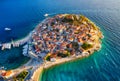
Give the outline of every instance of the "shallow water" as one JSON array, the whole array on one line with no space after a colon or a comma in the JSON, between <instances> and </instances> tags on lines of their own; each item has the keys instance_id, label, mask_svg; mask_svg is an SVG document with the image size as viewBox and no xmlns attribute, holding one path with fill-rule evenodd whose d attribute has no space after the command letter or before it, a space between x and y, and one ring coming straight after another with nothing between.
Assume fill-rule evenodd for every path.
<instances>
[{"instance_id":1,"label":"shallow water","mask_svg":"<svg viewBox=\"0 0 120 81\"><path fill-rule=\"evenodd\" d=\"M120 63L119 64L120 58L120 48L119 50L120 44L120 13L120 0L90 0L92 1L86 0L57 0L34 0L36 1L30 0L3 0L1 1L0 2L0 41L2 42L6 42L11 41L11 37L13 39L19 39L25 36L31 31L34 29L37 24L45 18L43 15L46 13L50 14L50 16L61 13L67 13L82 14L86 16L98 25L101 29L104 35L104 37L102 45L102 49L98 52L95 53L89 57L84 59L71 62L60 65L49 69L44 72L41 81L97 81L119 81L120 79L120 67L119 69ZM0 52L0 66L4 66L9 68L13 68L17 66L20 66L27 58L28 57L23 57L21 51L22 48L13 48L15 49ZM13 31L9 32L4 31L4 27L10 27ZM17 58L17 61L13 59ZM25 58L23 59L20 58Z\"/></svg>"}]
</instances>

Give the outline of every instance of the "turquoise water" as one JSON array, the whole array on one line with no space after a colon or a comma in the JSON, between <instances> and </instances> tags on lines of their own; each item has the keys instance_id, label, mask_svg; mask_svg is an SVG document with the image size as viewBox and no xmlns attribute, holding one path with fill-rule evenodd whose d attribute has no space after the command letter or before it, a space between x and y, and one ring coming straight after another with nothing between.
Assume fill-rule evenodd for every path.
<instances>
[{"instance_id":1,"label":"turquoise water","mask_svg":"<svg viewBox=\"0 0 120 81\"><path fill-rule=\"evenodd\" d=\"M102 47L100 51L95 53L89 57L84 59L79 60L72 62L70 62L60 65L50 68L44 71L42 77L39 81L120 81L120 62L120 48L119 50L120 44L120 40L119 42L120 36L120 21L119 12L120 14L119 7L117 1L115 2L110 2L109 0L109 3L104 3L103 2L100 6L98 2L98 5L96 5L94 4L95 7L100 7L100 9L96 10L97 9L87 10L89 9L81 10L69 10L66 12L71 13L82 14L88 17L89 18L99 26L105 37L104 38L102 41ZM106 7L104 8L103 9L104 4L106 4ZM115 4L117 5L112 6L110 5ZM97 2L96 0L95 2ZM116 6L118 7L115 7ZM107 7L109 8L106 8Z\"/></svg>"},{"instance_id":2,"label":"turquoise water","mask_svg":"<svg viewBox=\"0 0 120 81\"><path fill-rule=\"evenodd\" d=\"M1 0L0 3L0 42L8 42L12 39L19 39L25 37L28 33L34 29L37 24L45 18L43 15L46 13L50 14L50 16L61 13L67 13L82 14L86 16L98 25L101 29L105 37L102 44L102 49L98 52L95 53L89 57L81 60L79 60L72 62L67 63L54 67L44 71L41 81L120 81L120 52L120 48L119 50L120 44L120 13L120 0L90 0L60 0L33 0ZM3 66L9 69L15 68L26 62L29 58L23 56L22 53L22 47L18 48L13 48L12 50L0 51L0 67ZM12 29L12 30L13 31L9 32L4 31L4 27L8 27Z\"/></svg>"},{"instance_id":3,"label":"turquoise water","mask_svg":"<svg viewBox=\"0 0 120 81\"><path fill-rule=\"evenodd\" d=\"M60 65L54 67L46 70L44 71L41 79L39 80L42 81L119 81L120 79L120 67L119 69L120 63L119 64L120 59L120 55L119 57L120 52L120 48L119 50L120 44L119 38L120 34L120 22L119 24L120 18L118 17L119 15L119 11L109 11L103 12L102 10L97 12L90 11L86 12L87 11L82 12L78 12L76 13L81 13L88 17L89 18L99 26L104 35L104 39L102 41L102 47L100 51L94 53L94 54L87 58L79 60L73 61L75 62L70 62Z\"/></svg>"}]
</instances>

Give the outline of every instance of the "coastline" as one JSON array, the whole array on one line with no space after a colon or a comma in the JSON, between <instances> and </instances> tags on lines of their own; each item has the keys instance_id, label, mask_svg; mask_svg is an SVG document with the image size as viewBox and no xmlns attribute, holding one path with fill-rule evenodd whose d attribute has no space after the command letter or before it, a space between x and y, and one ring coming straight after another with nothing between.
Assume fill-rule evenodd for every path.
<instances>
[{"instance_id":1,"label":"coastline","mask_svg":"<svg viewBox=\"0 0 120 81\"><path fill-rule=\"evenodd\" d=\"M6 72L10 70L10 71L12 71L12 75L9 76L6 76L7 79L10 79L11 78L11 76L15 75L15 74L17 75L18 73L16 74L16 71L19 71L19 69L23 69L23 67L25 67L24 69L27 69L30 68L30 65L32 61L32 58L29 59L29 60L19 66L19 67L13 69L9 69L9 70L2 69L0 70L0 74L2 73L2 70L3 72ZM35 31L35 29L38 28L40 24L45 22L47 18L42 21L39 22L38 25L29 33L25 37L22 37L22 38L13 41L16 43L16 42L24 41L25 40L24 44L20 44L21 47L23 45L28 42L28 40L32 37L32 33ZM3 44L11 44L11 42L6 42L6 43L1 44L3 45ZM26 56L22 53L22 55ZM11 50L12 48L8 50ZM4 51L0 49L1 51ZM15 48L15 47L12 47ZM6 49L5 49L6 50ZM29 57L29 56L28 56ZM26 66L26 67L25 66Z\"/></svg>"},{"instance_id":2,"label":"coastline","mask_svg":"<svg viewBox=\"0 0 120 81\"><path fill-rule=\"evenodd\" d=\"M85 58L91 55L92 54L86 55L87 54L84 54L76 56L66 58L58 59L54 62L47 62L43 65L42 65L36 70L31 78L32 81L37 81L41 80L42 74L45 68L46 69L47 69L54 66L68 62L73 61L79 59Z\"/></svg>"},{"instance_id":3,"label":"coastline","mask_svg":"<svg viewBox=\"0 0 120 81\"><path fill-rule=\"evenodd\" d=\"M32 30L29 34L22 38L15 40L11 40L11 42L3 43L1 45L1 49L0 50L2 50L9 49L9 50L15 47L18 47L25 44L31 37L32 32Z\"/></svg>"},{"instance_id":4,"label":"coastline","mask_svg":"<svg viewBox=\"0 0 120 81\"><path fill-rule=\"evenodd\" d=\"M19 39L13 40L9 41L11 42L0 43L1 50L0 48L1 52L2 51L6 49L10 49L9 50L13 48L15 47L19 47L19 46L23 45L28 42L28 41L31 37L33 32L34 32L36 28L38 28L40 24L45 22L48 18L43 19L45 20L39 22L37 26L34 26L36 27L32 30L25 36ZM13 44L13 47L12 46Z\"/></svg>"},{"instance_id":5,"label":"coastline","mask_svg":"<svg viewBox=\"0 0 120 81\"><path fill-rule=\"evenodd\" d=\"M93 23L93 22L86 18L87 20L88 21L92 23L92 25L94 25L97 29L98 27L99 34L98 37L94 37L98 40L94 45L93 47L83 51L83 52L77 55L76 56L74 52L74 55L69 56L65 58L55 58L55 61L45 61L41 63L39 61L39 64L33 65L35 64L31 64L32 58L27 62L18 68L14 69L16 70L13 69L13 73L14 72L19 69L20 70L19 74L21 71L20 69L22 69L22 71L26 69L28 69L34 67L34 69L32 71L32 75L30 79L30 80L35 81L39 81L39 79L41 79L43 71L45 70L43 69L47 69L53 66L67 62L73 61L79 59L87 57L94 53L95 51L99 51L101 47L101 40L99 40L97 39L102 39L103 37L102 31L101 33L99 30L101 29ZM43 23L45 23L45 21L49 18L47 18L45 19L38 24L35 28L35 29L30 32L27 36L22 39L18 40L19 41L23 41L21 40L27 39L25 43L24 44L28 42L32 36L33 33L36 32L37 32L36 29L37 28Z\"/></svg>"},{"instance_id":6,"label":"coastline","mask_svg":"<svg viewBox=\"0 0 120 81\"><path fill-rule=\"evenodd\" d=\"M41 80L42 74L45 68L46 69L47 69L54 66L68 62L77 60L78 59L86 58L87 57L93 54L94 54L95 51L93 51L94 49L93 47L91 50L91 53L86 52L86 51L81 54L77 56L71 56L66 58L56 59L55 62L53 62L47 61L43 63L45 64L40 65L38 69L35 70L31 78L32 81L37 81ZM98 52L101 48L101 45L100 44L96 44L98 47L99 45L99 49ZM96 51L98 49L97 47Z\"/></svg>"},{"instance_id":7,"label":"coastline","mask_svg":"<svg viewBox=\"0 0 120 81\"><path fill-rule=\"evenodd\" d=\"M100 33L100 28L94 24L95 23L91 21L87 18L85 19L92 23L92 25L94 25L97 29L98 27L99 33L99 35L96 39L98 39L98 37L100 38L101 40L100 40L95 43L93 47L87 50L84 50L83 53L76 56L76 55L71 56L64 58L57 59L57 57L54 62L48 61L44 62L43 64L39 66L39 68L35 70L31 78L32 81L37 81L41 80L42 74L45 68L46 69L47 69L56 65L61 64L67 62L73 61L79 59L85 58L93 54L94 54L95 51L99 51L101 48L101 42L103 41L101 41L103 37L104 38L103 34L102 33L101 31Z\"/></svg>"}]
</instances>

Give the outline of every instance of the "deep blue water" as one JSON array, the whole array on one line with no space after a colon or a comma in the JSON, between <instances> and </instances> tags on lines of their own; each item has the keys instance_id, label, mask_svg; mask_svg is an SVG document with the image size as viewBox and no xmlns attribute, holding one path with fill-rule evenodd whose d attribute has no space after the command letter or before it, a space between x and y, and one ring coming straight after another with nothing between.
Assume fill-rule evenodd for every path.
<instances>
[{"instance_id":1,"label":"deep blue water","mask_svg":"<svg viewBox=\"0 0 120 81\"><path fill-rule=\"evenodd\" d=\"M4 0L0 1L0 42L8 42L12 39L19 39L25 37L28 33L34 29L37 24L45 18L43 15L46 13L50 14L50 16L61 13L67 13L82 14L88 17L89 18L99 26L105 37L104 37L102 45L102 49L98 52L94 53L94 54L87 58L63 64L49 69L44 71L41 81L120 81L120 30L120 0L69 0L41 0ZM23 57L21 50L22 50L22 47L19 48L13 48L15 49L0 52L0 66L4 66L10 69L10 68L14 68L19 66L29 59L27 57ZM4 27L10 27L13 31L9 32L4 31Z\"/></svg>"},{"instance_id":2,"label":"deep blue water","mask_svg":"<svg viewBox=\"0 0 120 81\"><path fill-rule=\"evenodd\" d=\"M6 70L13 69L14 69L20 66L28 61L30 59L28 57L24 57L22 54L22 50L21 52L22 48L22 46L18 47L20 48L13 48L12 50L8 50L0 51L0 67L3 67L3 65Z\"/></svg>"}]
</instances>

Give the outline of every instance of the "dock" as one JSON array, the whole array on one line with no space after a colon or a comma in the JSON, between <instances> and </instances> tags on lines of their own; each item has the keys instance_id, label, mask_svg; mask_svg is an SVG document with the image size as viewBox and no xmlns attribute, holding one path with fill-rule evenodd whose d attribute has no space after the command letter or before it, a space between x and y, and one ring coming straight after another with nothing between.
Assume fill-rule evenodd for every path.
<instances>
[{"instance_id":1,"label":"dock","mask_svg":"<svg viewBox=\"0 0 120 81\"><path fill-rule=\"evenodd\" d=\"M28 41L31 37L31 32L28 36L22 39L17 41L13 41L13 39L11 42L7 43L0 43L0 47L1 49L0 50L11 49L13 47L18 47L28 42Z\"/></svg>"}]
</instances>

